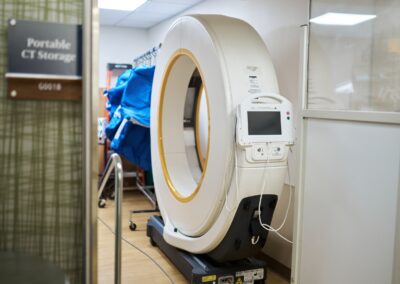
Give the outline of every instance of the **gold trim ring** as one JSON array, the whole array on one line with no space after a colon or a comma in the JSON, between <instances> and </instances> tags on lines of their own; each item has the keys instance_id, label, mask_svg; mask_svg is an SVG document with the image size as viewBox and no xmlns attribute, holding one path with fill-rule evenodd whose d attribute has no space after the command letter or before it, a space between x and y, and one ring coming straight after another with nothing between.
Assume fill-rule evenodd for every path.
<instances>
[{"instance_id":1,"label":"gold trim ring","mask_svg":"<svg viewBox=\"0 0 400 284\"><path fill-rule=\"evenodd\" d=\"M165 153L163 141L163 125L162 121L164 106L164 101L167 83L169 77L173 67L178 59L183 56L187 56L192 61L199 71L202 80L207 102L207 107L209 102L207 88L205 83L203 73L198 62L193 54L189 50L185 49L179 49L173 54L168 62L167 68L163 76L160 97L158 113L158 143L160 159L163 173L167 184L170 191L175 198L182 203L186 203L191 201L198 193L200 189L206 173L207 166L210 148L210 111L208 106L208 141L205 161L204 161L201 178L200 179L195 190L188 196L183 196L176 188L170 176L167 166L165 157Z\"/></svg>"}]
</instances>

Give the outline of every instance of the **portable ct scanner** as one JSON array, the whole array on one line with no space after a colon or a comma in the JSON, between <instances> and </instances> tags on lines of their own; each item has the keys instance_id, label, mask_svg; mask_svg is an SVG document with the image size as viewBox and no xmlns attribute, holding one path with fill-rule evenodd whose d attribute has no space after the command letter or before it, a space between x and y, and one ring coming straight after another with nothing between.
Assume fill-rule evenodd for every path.
<instances>
[{"instance_id":1,"label":"portable ct scanner","mask_svg":"<svg viewBox=\"0 0 400 284\"><path fill-rule=\"evenodd\" d=\"M263 228L269 226L286 176L288 151L293 142L292 106L290 102L280 95L273 65L264 42L253 28L241 20L218 15L195 15L179 18L168 31L158 56L151 103L151 142L153 175L158 203L162 217L150 217L147 232L153 244L158 245L188 278L194 283L256 283L265 279L264 264L248 257L254 256L265 244L268 231ZM200 75L201 83L195 103L194 139L188 142L187 131L183 120L188 88L194 74ZM198 160L187 158L191 147L196 151ZM225 262L236 263L226 268Z\"/></svg>"}]
</instances>

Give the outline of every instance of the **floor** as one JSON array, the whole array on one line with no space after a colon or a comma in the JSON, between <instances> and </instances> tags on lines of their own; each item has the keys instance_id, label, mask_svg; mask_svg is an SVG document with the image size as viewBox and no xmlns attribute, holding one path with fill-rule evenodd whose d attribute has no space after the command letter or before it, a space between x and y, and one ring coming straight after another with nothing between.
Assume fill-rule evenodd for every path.
<instances>
[{"instance_id":1,"label":"floor","mask_svg":"<svg viewBox=\"0 0 400 284\"><path fill-rule=\"evenodd\" d=\"M146 209L151 209L151 205L143 195L136 191L130 191L124 192L122 222L122 233L123 237L122 248L122 283L187 283L184 277L162 253L157 247L151 246L150 242L146 235L146 222L151 213L136 214L133 216L138 229L133 233L129 228L129 222L130 210ZM98 281L99 284L108 284L113 283L114 277L114 215L114 202L108 199L106 207L98 210ZM266 283L271 284L288 284L289 282L269 269Z\"/></svg>"}]
</instances>

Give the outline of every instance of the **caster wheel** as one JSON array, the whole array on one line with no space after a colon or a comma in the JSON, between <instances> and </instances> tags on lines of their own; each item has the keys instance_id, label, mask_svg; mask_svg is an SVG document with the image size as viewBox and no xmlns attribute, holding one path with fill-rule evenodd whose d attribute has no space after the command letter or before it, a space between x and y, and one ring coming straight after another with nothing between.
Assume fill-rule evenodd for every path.
<instances>
[{"instance_id":1,"label":"caster wheel","mask_svg":"<svg viewBox=\"0 0 400 284\"><path fill-rule=\"evenodd\" d=\"M154 247L158 246L157 245L155 241L151 238L150 239L150 244Z\"/></svg>"},{"instance_id":2,"label":"caster wheel","mask_svg":"<svg viewBox=\"0 0 400 284\"><path fill-rule=\"evenodd\" d=\"M105 208L106 204L106 200L104 199L100 199L98 202L98 207L101 208Z\"/></svg>"},{"instance_id":3,"label":"caster wheel","mask_svg":"<svg viewBox=\"0 0 400 284\"><path fill-rule=\"evenodd\" d=\"M131 231L135 231L137 229L137 225L131 221L129 223L129 227Z\"/></svg>"}]
</instances>

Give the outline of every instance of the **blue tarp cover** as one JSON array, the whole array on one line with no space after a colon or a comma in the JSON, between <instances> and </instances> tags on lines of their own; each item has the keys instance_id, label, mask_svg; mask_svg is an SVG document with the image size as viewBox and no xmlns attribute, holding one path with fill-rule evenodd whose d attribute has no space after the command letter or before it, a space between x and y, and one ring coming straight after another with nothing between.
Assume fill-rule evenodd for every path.
<instances>
[{"instance_id":1,"label":"blue tarp cover","mask_svg":"<svg viewBox=\"0 0 400 284\"><path fill-rule=\"evenodd\" d=\"M120 106L121 102L122 96L126 87L126 83L130 77L132 72L132 70L126 70L119 76L116 85L113 89L107 90L103 93L108 97L107 105L106 103L106 108L110 115L110 117L112 117L116 109Z\"/></svg>"},{"instance_id":2,"label":"blue tarp cover","mask_svg":"<svg viewBox=\"0 0 400 284\"><path fill-rule=\"evenodd\" d=\"M106 130L106 134L111 143L111 149L145 170L151 170L150 137L150 114L151 92L155 66L152 67L139 67L125 72L119 77L116 87L107 92L109 103L107 107L110 113L111 120Z\"/></svg>"}]
</instances>

